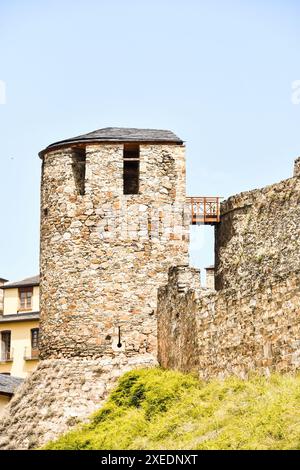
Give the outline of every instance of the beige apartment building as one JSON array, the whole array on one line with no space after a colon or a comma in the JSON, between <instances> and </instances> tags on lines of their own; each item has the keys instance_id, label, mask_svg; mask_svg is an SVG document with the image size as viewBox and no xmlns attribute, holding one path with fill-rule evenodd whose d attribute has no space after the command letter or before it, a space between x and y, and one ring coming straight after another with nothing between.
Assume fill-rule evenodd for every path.
<instances>
[{"instance_id":1,"label":"beige apartment building","mask_svg":"<svg viewBox=\"0 0 300 470\"><path fill-rule=\"evenodd\" d=\"M39 337L39 276L35 276L16 282L0 282L0 388L0 416L5 405L10 399L13 394L15 389L29 373L33 371L37 367L39 355L38 345Z\"/></svg>"},{"instance_id":2,"label":"beige apartment building","mask_svg":"<svg viewBox=\"0 0 300 470\"><path fill-rule=\"evenodd\" d=\"M3 303L4 295L4 291L0 288L0 316L3 312ZM8 280L0 277L0 287L3 286L5 282L8 282Z\"/></svg>"}]
</instances>

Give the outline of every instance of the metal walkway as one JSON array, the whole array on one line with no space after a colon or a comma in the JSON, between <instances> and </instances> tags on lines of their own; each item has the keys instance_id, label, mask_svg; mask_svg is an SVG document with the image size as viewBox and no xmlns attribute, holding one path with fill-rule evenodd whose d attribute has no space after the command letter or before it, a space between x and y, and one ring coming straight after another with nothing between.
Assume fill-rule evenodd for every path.
<instances>
[{"instance_id":1,"label":"metal walkway","mask_svg":"<svg viewBox=\"0 0 300 470\"><path fill-rule=\"evenodd\" d=\"M187 201L191 206L191 225L214 225L220 222L220 203L221 197L187 197Z\"/></svg>"}]
</instances>

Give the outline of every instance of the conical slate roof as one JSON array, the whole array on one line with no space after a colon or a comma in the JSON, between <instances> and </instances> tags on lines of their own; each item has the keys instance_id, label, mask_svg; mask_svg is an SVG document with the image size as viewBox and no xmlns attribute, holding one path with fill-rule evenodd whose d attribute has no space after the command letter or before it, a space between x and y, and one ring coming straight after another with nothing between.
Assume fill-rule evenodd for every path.
<instances>
[{"instance_id":1,"label":"conical slate roof","mask_svg":"<svg viewBox=\"0 0 300 470\"><path fill-rule=\"evenodd\" d=\"M89 133L68 139L56 142L50 145L40 153L40 157L47 151L55 148L78 143L101 142L138 142L161 143L172 143L181 144L184 142L171 131L167 130L149 129L125 128L113 127L109 127L107 128L99 129Z\"/></svg>"}]
</instances>

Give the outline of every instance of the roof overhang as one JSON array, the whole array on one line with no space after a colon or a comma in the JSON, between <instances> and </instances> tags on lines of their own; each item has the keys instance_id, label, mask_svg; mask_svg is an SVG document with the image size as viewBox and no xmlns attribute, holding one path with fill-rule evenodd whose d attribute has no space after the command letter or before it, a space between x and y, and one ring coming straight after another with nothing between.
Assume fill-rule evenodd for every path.
<instances>
[{"instance_id":1,"label":"roof overhang","mask_svg":"<svg viewBox=\"0 0 300 470\"><path fill-rule=\"evenodd\" d=\"M0 396L4 396L10 398L14 395L14 392L8 392L2 391L0 388Z\"/></svg>"},{"instance_id":2,"label":"roof overhang","mask_svg":"<svg viewBox=\"0 0 300 470\"><path fill-rule=\"evenodd\" d=\"M128 140L124 141L118 140L111 140L107 139L105 140L79 140L62 143L58 142L59 143L52 144L39 152L39 158L43 159L44 155L50 152L55 151L61 150L65 148L70 148L83 147L89 145L110 144L119 145L123 145L131 143L135 143L138 145L183 145L184 141L178 142L170 141L166 140L146 141Z\"/></svg>"},{"instance_id":3,"label":"roof overhang","mask_svg":"<svg viewBox=\"0 0 300 470\"><path fill-rule=\"evenodd\" d=\"M106 144L119 144L134 143L142 145L143 144L155 144L160 145L164 144L173 145L182 145L183 141L176 134L169 130L157 129L125 128L119 127L106 127L81 135L67 139L58 141L50 145L39 153L41 159L46 153L64 148L79 146Z\"/></svg>"},{"instance_id":4,"label":"roof overhang","mask_svg":"<svg viewBox=\"0 0 300 470\"><path fill-rule=\"evenodd\" d=\"M5 285L5 284L1 286L0 285L0 289L6 290L7 289L13 289L25 287L32 287L39 286L39 283L31 283L29 284L23 284L9 285Z\"/></svg>"},{"instance_id":5,"label":"roof overhang","mask_svg":"<svg viewBox=\"0 0 300 470\"><path fill-rule=\"evenodd\" d=\"M0 316L0 324L15 322L24 322L28 321L39 320L40 318L40 312L31 312L27 313L17 313L8 315L4 315Z\"/></svg>"}]
</instances>

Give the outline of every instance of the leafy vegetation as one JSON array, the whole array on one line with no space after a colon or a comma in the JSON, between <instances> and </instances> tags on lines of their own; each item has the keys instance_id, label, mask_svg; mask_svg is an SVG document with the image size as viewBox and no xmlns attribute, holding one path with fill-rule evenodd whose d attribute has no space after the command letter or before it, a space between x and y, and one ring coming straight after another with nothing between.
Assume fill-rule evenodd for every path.
<instances>
[{"instance_id":1,"label":"leafy vegetation","mask_svg":"<svg viewBox=\"0 0 300 470\"><path fill-rule=\"evenodd\" d=\"M111 394L105 406L93 415L89 423L78 427L47 445L45 449L136 449L300 449L300 376L287 376L273 375L269 378L254 376L244 381L234 377L224 380L214 380L208 383L199 382L197 378L174 371L168 371L157 368L132 371L122 377L117 387Z\"/></svg>"}]
</instances>

